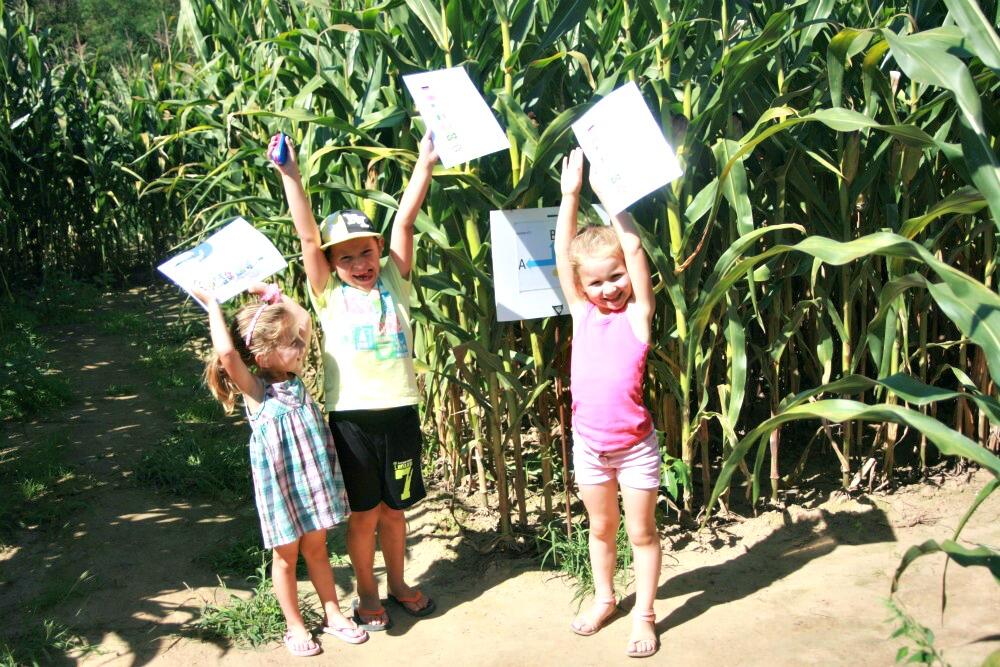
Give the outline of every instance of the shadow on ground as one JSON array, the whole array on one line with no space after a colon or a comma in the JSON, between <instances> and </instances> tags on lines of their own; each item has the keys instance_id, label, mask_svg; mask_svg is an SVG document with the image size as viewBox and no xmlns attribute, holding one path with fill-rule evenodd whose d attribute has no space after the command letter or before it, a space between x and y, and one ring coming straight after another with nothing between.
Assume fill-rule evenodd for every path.
<instances>
[{"instance_id":1,"label":"shadow on ground","mask_svg":"<svg viewBox=\"0 0 1000 667\"><path fill-rule=\"evenodd\" d=\"M885 512L867 501L867 508L862 512L831 513L825 510L811 510L794 520L787 509L781 513L782 525L766 537L735 557L720 564L697 568L665 579L658 590L658 599L693 595L666 617L658 620L658 632L690 622L713 607L748 597L795 572L815 560L831 553L840 546L868 544L897 541ZM724 581L725 586L715 585Z\"/></svg>"},{"instance_id":2,"label":"shadow on ground","mask_svg":"<svg viewBox=\"0 0 1000 667\"><path fill-rule=\"evenodd\" d=\"M67 408L27 424L2 423L0 450L19 455L54 437L62 438L61 455L74 475L54 485L45 519L15 531L10 548L0 556L0 617L11 620L0 633L0 640L35 651L46 664L78 664L79 653L66 653L82 643L111 647L134 665L144 665L193 633L190 623L219 584L212 555L256 532L256 517L243 461L245 482L213 478L194 434L184 455L170 465L202 466L207 471L185 492L151 489L148 461L156 458L177 428L178 414L199 414L204 391L191 382L201 369L193 354L148 361L135 331L108 332L101 322L122 313L163 326L178 319L179 300L165 292L150 290L123 295L83 322L54 322L48 332L53 341L52 356L72 387L77 400ZM863 514L836 515L824 512L794 521L786 512L784 525L735 559L668 577L659 590L659 599L696 593L657 625L661 629L687 623L712 607L749 596L842 545L895 540L884 515L874 505ZM497 550L496 533L489 529L459 528L449 510L450 498L437 494L409 512L410 579L437 601L436 617L475 599L512 576L540 568L537 558ZM389 635L405 635L417 620L394 605L386 605L395 622ZM334 567L340 590L353 591L350 567ZM343 528L331 532L332 551L343 554ZM223 430L245 443L243 428L228 422ZM217 646L219 658L233 648L227 642L201 638ZM233 577L233 591L248 590L245 578ZM724 589L713 585L724 577L732 584ZM227 488L227 494L212 493L214 485ZM340 604L349 609L351 595L345 595ZM46 631L45 620L57 622ZM65 627L67 635L52 637Z\"/></svg>"}]
</instances>

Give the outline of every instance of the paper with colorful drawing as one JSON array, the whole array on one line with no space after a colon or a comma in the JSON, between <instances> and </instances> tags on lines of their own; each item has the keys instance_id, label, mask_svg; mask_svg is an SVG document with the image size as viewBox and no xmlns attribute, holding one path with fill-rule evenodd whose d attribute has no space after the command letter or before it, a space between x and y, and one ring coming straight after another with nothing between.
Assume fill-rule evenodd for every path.
<instances>
[{"instance_id":1,"label":"paper with colorful drawing","mask_svg":"<svg viewBox=\"0 0 1000 667\"><path fill-rule=\"evenodd\" d=\"M602 196L611 214L616 214L646 195L679 177L683 173L673 150L666 140L635 83L630 82L605 96L571 126L592 168L599 170L602 183Z\"/></svg>"},{"instance_id":2,"label":"paper with colorful drawing","mask_svg":"<svg viewBox=\"0 0 1000 667\"><path fill-rule=\"evenodd\" d=\"M444 167L451 167L509 147L508 139L477 89L473 84L464 68L459 66L451 68L407 75L403 79L428 129L432 132L436 150Z\"/></svg>"},{"instance_id":3,"label":"paper with colorful drawing","mask_svg":"<svg viewBox=\"0 0 1000 667\"><path fill-rule=\"evenodd\" d=\"M198 288L210 294L221 303L244 291L256 282L262 281L288 265L281 254L267 238L242 217L239 217L193 248L174 257L160 265L158 269L173 282L190 294L192 288Z\"/></svg>"}]
</instances>

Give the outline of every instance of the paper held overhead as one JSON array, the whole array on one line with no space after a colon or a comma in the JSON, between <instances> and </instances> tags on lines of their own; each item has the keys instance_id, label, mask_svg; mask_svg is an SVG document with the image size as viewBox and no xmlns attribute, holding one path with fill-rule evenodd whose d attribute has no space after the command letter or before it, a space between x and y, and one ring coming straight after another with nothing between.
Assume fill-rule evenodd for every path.
<instances>
[{"instance_id":1,"label":"paper held overhead","mask_svg":"<svg viewBox=\"0 0 1000 667\"><path fill-rule=\"evenodd\" d=\"M225 302L257 282L262 281L288 266L281 254L267 238L242 217L240 216L193 248L180 254L161 264L158 269L173 282L190 294L192 288L198 288L210 294L219 302Z\"/></svg>"},{"instance_id":2,"label":"paper held overhead","mask_svg":"<svg viewBox=\"0 0 1000 667\"><path fill-rule=\"evenodd\" d=\"M444 166L451 167L497 151L509 148L509 141L484 100L462 67L450 68L403 76L403 80L429 131L433 133L435 148Z\"/></svg>"},{"instance_id":3,"label":"paper held overhead","mask_svg":"<svg viewBox=\"0 0 1000 667\"><path fill-rule=\"evenodd\" d=\"M682 171L673 149L666 140L635 83L629 82L606 96L598 102L573 124L572 128L593 169L598 171L602 185L602 196L611 214L619 213L636 201L680 176Z\"/></svg>"}]
</instances>

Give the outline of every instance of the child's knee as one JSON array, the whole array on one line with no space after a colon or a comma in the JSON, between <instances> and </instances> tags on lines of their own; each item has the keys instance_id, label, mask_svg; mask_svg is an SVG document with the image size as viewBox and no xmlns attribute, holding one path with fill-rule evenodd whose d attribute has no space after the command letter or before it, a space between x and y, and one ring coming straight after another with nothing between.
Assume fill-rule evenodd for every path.
<instances>
[{"instance_id":1,"label":"child's knee","mask_svg":"<svg viewBox=\"0 0 1000 667\"><path fill-rule=\"evenodd\" d=\"M328 552L325 539L323 540L315 540L301 545L300 551L304 559L309 562L325 561L328 557Z\"/></svg>"},{"instance_id":2,"label":"child's knee","mask_svg":"<svg viewBox=\"0 0 1000 667\"><path fill-rule=\"evenodd\" d=\"M373 509L359 512L352 512L349 518L348 529L352 532L373 532L380 520L381 514L379 507Z\"/></svg>"},{"instance_id":3,"label":"child's knee","mask_svg":"<svg viewBox=\"0 0 1000 667\"><path fill-rule=\"evenodd\" d=\"M283 545L272 550L273 558L273 569L279 570L295 569L299 551L297 543L287 545Z\"/></svg>"},{"instance_id":4,"label":"child's knee","mask_svg":"<svg viewBox=\"0 0 1000 667\"><path fill-rule=\"evenodd\" d=\"M405 524L405 516L403 510L392 509L383 503L380 507L379 523L383 525L389 525L393 526Z\"/></svg>"},{"instance_id":5,"label":"child's knee","mask_svg":"<svg viewBox=\"0 0 1000 667\"><path fill-rule=\"evenodd\" d=\"M602 517L591 516L589 520L590 529L590 534L592 538L602 541L615 541L618 532L619 520L618 516Z\"/></svg>"},{"instance_id":6,"label":"child's knee","mask_svg":"<svg viewBox=\"0 0 1000 667\"><path fill-rule=\"evenodd\" d=\"M655 524L644 524L637 525L626 525L626 529L629 537L629 541L632 546L638 548L645 547L659 543L659 537L656 531Z\"/></svg>"}]
</instances>

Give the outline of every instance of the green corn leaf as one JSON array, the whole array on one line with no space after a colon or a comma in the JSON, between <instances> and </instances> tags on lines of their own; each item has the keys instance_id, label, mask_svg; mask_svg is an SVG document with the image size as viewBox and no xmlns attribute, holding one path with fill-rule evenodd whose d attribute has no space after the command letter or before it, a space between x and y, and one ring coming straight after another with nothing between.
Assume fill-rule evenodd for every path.
<instances>
[{"instance_id":1,"label":"green corn leaf","mask_svg":"<svg viewBox=\"0 0 1000 667\"><path fill-rule=\"evenodd\" d=\"M944 0L953 18L961 29L961 34L971 45L977 56L998 75L1000 75L1000 38L995 31L995 26L985 17L978 3L973 0Z\"/></svg>"},{"instance_id":2,"label":"green corn leaf","mask_svg":"<svg viewBox=\"0 0 1000 667\"><path fill-rule=\"evenodd\" d=\"M896 405L867 405L854 401L839 399L827 399L790 407L758 425L741 440L724 462L714 487L708 507L709 512L728 485L733 473L752 445L765 438L773 430L785 423L801 419L824 419L832 422L857 421L892 422L909 426L922 433L945 455L960 456L974 462L991 471L995 477L1000 478L1000 459L980 445L932 418L910 409ZM707 523L708 513L701 524Z\"/></svg>"},{"instance_id":3,"label":"green corn leaf","mask_svg":"<svg viewBox=\"0 0 1000 667\"><path fill-rule=\"evenodd\" d=\"M943 216L960 214L965 215L972 215L985 207L987 203L982 194L970 187L962 187L947 196L932 206L924 215L911 218L904 222L899 231L900 235L911 239L920 234L927 225Z\"/></svg>"},{"instance_id":4,"label":"green corn leaf","mask_svg":"<svg viewBox=\"0 0 1000 667\"><path fill-rule=\"evenodd\" d=\"M1000 228L1000 164L990 144L989 136L983 124L980 98L968 69L962 61L942 48L935 48L926 42L916 43L906 37L899 37L885 29L883 33L889 43L892 54L903 71L914 80L948 90L953 94L962 114L962 121L966 131L962 133L966 160L969 164L973 182L979 188L989 205L996 225Z\"/></svg>"},{"instance_id":5,"label":"green corn leaf","mask_svg":"<svg viewBox=\"0 0 1000 667\"><path fill-rule=\"evenodd\" d=\"M748 194L748 187L746 171L741 159L734 159L732 165L721 179L722 191L735 215L738 234L742 237L754 229L752 208ZM740 149L737 141L721 139L712 147L720 172L725 168L734 154Z\"/></svg>"},{"instance_id":6,"label":"green corn leaf","mask_svg":"<svg viewBox=\"0 0 1000 667\"><path fill-rule=\"evenodd\" d=\"M735 306L732 300L727 299L727 317L725 335L730 351L731 374L730 376L732 384L726 414L729 425L736 425L744 402L748 363L746 348L746 333Z\"/></svg>"},{"instance_id":7,"label":"green corn leaf","mask_svg":"<svg viewBox=\"0 0 1000 667\"><path fill-rule=\"evenodd\" d=\"M540 39L530 59L534 60L546 52L558 39L577 26L584 17L591 3L584 0L560 0L553 11L552 17Z\"/></svg>"},{"instance_id":8,"label":"green corn leaf","mask_svg":"<svg viewBox=\"0 0 1000 667\"><path fill-rule=\"evenodd\" d=\"M434 2L430 0L405 0L410 10L428 30L440 50L445 51L451 50L451 37L447 25Z\"/></svg>"},{"instance_id":9,"label":"green corn leaf","mask_svg":"<svg viewBox=\"0 0 1000 667\"><path fill-rule=\"evenodd\" d=\"M928 540L920 545L910 547L905 553L894 574L891 589L892 594L897 591L901 575L917 558L936 553L945 553L949 559L964 567L978 566L987 568L1000 585L1000 553L985 546L974 548L965 547L951 540L945 540L940 543L934 540Z\"/></svg>"},{"instance_id":10,"label":"green corn leaf","mask_svg":"<svg viewBox=\"0 0 1000 667\"><path fill-rule=\"evenodd\" d=\"M843 99L843 80L845 68L850 59L865 49L871 41L874 33L868 30L860 30L853 28L844 28L831 39L827 51L827 73L830 90L831 103L835 107L841 107Z\"/></svg>"}]
</instances>

